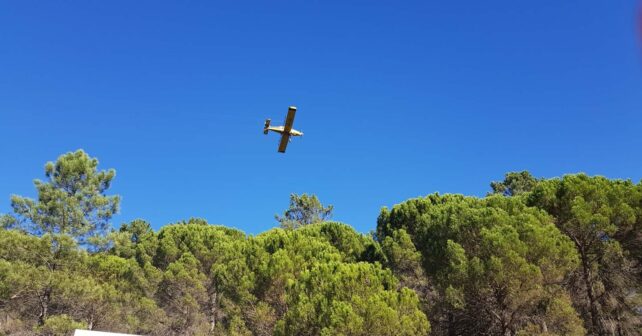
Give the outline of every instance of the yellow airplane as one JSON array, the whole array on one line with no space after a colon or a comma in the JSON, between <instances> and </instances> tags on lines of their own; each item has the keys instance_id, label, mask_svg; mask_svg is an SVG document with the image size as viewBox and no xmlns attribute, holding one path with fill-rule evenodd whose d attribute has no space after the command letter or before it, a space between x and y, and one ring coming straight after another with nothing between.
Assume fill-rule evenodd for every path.
<instances>
[{"instance_id":1,"label":"yellow airplane","mask_svg":"<svg viewBox=\"0 0 642 336\"><path fill-rule=\"evenodd\" d=\"M286 118L284 126L270 126L271 119L266 119L263 131L266 136L270 130L271 131L281 134L281 139L279 145L278 152L285 153L286 147L290 140L291 142L290 136L302 136L303 132L296 130L292 128L296 111L296 106L290 106Z\"/></svg>"}]
</instances>

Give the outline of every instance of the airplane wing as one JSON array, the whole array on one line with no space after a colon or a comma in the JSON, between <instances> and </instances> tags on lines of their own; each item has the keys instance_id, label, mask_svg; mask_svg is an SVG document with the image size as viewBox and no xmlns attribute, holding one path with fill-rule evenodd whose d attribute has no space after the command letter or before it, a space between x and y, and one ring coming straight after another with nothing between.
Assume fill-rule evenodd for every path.
<instances>
[{"instance_id":1,"label":"airplane wing","mask_svg":"<svg viewBox=\"0 0 642 336\"><path fill-rule=\"evenodd\" d=\"M289 133L291 130L293 126L293 122L295 117L296 109L297 108L292 106L290 107L289 107L287 116L285 121L284 130L285 133Z\"/></svg>"},{"instance_id":2,"label":"airplane wing","mask_svg":"<svg viewBox=\"0 0 642 336\"><path fill-rule=\"evenodd\" d=\"M289 141L289 134L285 133L283 133L280 140L278 152L285 153L285 151Z\"/></svg>"}]
</instances>

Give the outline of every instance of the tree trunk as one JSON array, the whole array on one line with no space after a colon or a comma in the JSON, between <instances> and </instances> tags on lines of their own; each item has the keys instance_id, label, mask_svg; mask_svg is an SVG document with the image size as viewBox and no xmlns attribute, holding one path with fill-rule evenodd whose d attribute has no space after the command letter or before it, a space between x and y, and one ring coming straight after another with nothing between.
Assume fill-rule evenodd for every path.
<instances>
[{"instance_id":1,"label":"tree trunk","mask_svg":"<svg viewBox=\"0 0 642 336\"><path fill-rule=\"evenodd\" d=\"M48 317L48 310L50 301L51 293L51 287L47 287L42 294L39 299L40 299L40 312L38 318L38 322L40 326L44 325L44 324Z\"/></svg>"},{"instance_id":2,"label":"tree trunk","mask_svg":"<svg viewBox=\"0 0 642 336\"><path fill-rule=\"evenodd\" d=\"M452 312L448 312L450 313L447 313L448 322L448 335L451 336L456 336L455 324L454 317Z\"/></svg>"},{"instance_id":3,"label":"tree trunk","mask_svg":"<svg viewBox=\"0 0 642 336\"><path fill-rule=\"evenodd\" d=\"M87 329L89 330L93 330L93 316L92 316L89 321L88 324L88 325Z\"/></svg>"},{"instance_id":4,"label":"tree trunk","mask_svg":"<svg viewBox=\"0 0 642 336\"><path fill-rule=\"evenodd\" d=\"M214 292L210 294L210 332L214 331L216 327L216 322L218 318L217 301L217 296L218 296L216 292Z\"/></svg>"},{"instance_id":5,"label":"tree trunk","mask_svg":"<svg viewBox=\"0 0 642 336\"><path fill-rule=\"evenodd\" d=\"M618 312L617 319L617 335L620 336L624 336L625 334L622 328L622 323L620 314Z\"/></svg>"},{"instance_id":6,"label":"tree trunk","mask_svg":"<svg viewBox=\"0 0 642 336\"><path fill-rule=\"evenodd\" d=\"M589 302L589 310L591 317L591 322L595 333L600 336L604 335L603 329L601 327L599 320L599 316L596 305L590 273L590 265L588 264L588 260L583 247L579 249L580 251L582 262L583 279L585 283L587 295Z\"/></svg>"},{"instance_id":7,"label":"tree trunk","mask_svg":"<svg viewBox=\"0 0 642 336\"><path fill-rule=\"evenodd\" d=\"M547 326L546 321L542 321L541 328L542 332L545 334L549 333L548 332L548 330Z\"/></svg>"}]
</instances>

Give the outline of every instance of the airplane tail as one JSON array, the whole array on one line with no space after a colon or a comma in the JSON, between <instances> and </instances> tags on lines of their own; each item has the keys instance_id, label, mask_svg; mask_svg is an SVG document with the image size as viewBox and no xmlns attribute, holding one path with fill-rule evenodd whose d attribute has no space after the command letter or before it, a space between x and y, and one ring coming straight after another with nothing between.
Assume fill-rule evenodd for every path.
<instances>
[{"instance_id":1,"label":"airplane tail","mask_svg":"<svg viewBox=\"0 0 642 336\"><path fill-rule=\"evenodd\" d=\"M263 132L264 134L268 134L268 129L270 125L271 119L266 119Z\"/></svg>"}]
</instances>

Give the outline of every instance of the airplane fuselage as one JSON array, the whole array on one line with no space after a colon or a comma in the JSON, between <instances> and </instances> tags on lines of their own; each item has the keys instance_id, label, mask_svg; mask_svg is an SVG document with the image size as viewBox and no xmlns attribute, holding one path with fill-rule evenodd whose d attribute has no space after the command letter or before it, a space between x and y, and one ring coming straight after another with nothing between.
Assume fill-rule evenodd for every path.
<instances>
[{"instance_id":1,"label":"airplane fuselage","mask_svg":"<svg viewBox=\"0 0 642 336\"><path fill-rule=\"evenodd\" d=\"M268 127L267 130L279 133L279 134L283 134L284 132L284 126L270 126L272 127ZM291 129L289 133L290 136L302 136L303 134L303 132L293 129Z\"/></svg>"}]
</instances>

